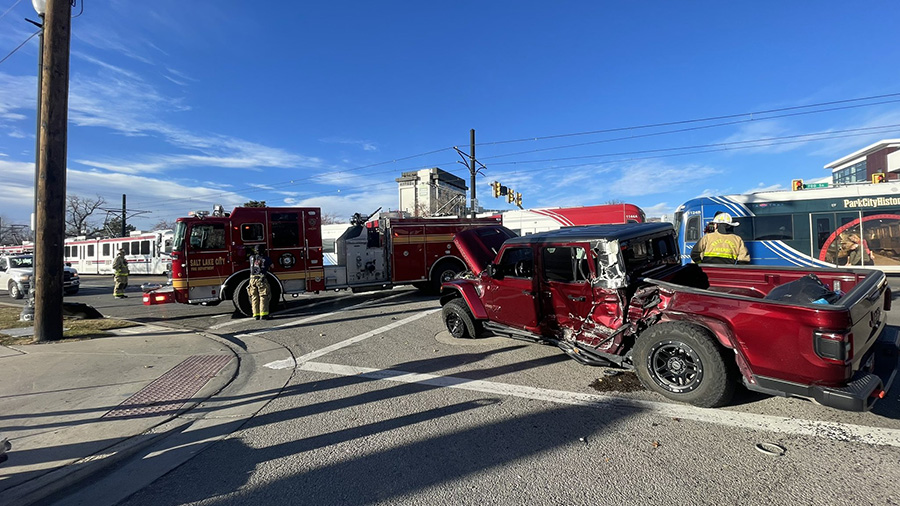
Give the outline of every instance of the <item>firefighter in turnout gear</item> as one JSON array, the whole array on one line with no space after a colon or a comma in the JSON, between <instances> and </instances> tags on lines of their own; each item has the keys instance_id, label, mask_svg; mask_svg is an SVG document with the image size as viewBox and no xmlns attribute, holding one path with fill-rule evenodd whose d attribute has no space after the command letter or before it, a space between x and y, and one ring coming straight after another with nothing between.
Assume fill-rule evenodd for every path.
<instances>
[{"instance_id":1,"label":"firefighter in turnout gear","mask_svg":"<svg viewBox=\"0 0 900 506\"><path fill-rule=\"evenodd\" d=\"M250 297L253 314L254 319L258 320L262 319L267 320L271 318L269 314L270 288L266 275L273 262L266 256L264 246L259 246L249 259L250 267L250 279L248 285L248 292Z\"/></svg>"},{"instance_id":2,"label":"firefighter in turnout gear","mask_svg":"<svg viewBox=\"0 0 900 506\"><path fill-rule=\"evenodd\" d=\"M740 223L734 222L729 214L724 212L716 214L710 225L713 229L701 238L694 246L691 253L691 259L696 263L721 264L747 264L751 261L748 251L742 239L731 230Z\"/></svg>"},{"instance_id":3,"label":"firefighter in turnout gear","mask_svg":"<svg viewBox=\"0 0 900 506\"><path fill-rule=\"evenodd\" d=\"M128 263L125 257L125 253L124 249L119 249L119 252L112 265L114 273L115 286L114 287L114 298L128 298L125 294L125 290L128 284L128 280L129 270Z\"/></svg>"}]
</instances>

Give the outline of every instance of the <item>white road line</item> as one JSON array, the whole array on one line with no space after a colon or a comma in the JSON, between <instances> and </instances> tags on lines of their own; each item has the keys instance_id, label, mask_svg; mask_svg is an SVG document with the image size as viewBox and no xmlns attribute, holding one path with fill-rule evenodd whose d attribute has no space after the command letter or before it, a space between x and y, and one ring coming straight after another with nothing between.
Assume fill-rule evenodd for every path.
<instances>
[{"instance_id":1,"label":"white road line","mask_svg":"<svg viewBox=\"0 0 900 506\"><path fill-rule=\"evenodd\" d=\"M310 353L306 354L295 359L291 358L272 362L265 364L264 367L276 369L294 368L297 364L301 364L354 344L374 336L388 331L437 312L441 308L432 308L379 328L334 344Z\"/></svg>"},{"instance_id":2,"label":"white road line","mask_svg":"<svg viewBox=\"0 0 900 506\"><path fill-rule=\"evenodd\" d=\"M302 319L289 321L270 328L257 330L255 331L237 335L234 337L246 337L265 334L272 331L301 325L347 311L367 306L374 303L398 297L407 294L401 293L385 297L371 300L347 307L338 311L313 315Z\"/></svg>"},{"instance_id":3,"label":"white road line","mask_svg":"<svg viewBox=\"0 0 900 506\"><path fill-rule=\"evenodd\" d=\"M314 362L300 362L300 370L346 376L358 376L375 379L459 389L573 405L649 413L672 418L678 418L719 425L797 435L822 437L835 440L883 446L900 447L900 430L823 421L799 419L715 409L698 408L686 405L627 399L613 396L569 392L448 376L441 376Z\"/></svg>"}]
</instances>

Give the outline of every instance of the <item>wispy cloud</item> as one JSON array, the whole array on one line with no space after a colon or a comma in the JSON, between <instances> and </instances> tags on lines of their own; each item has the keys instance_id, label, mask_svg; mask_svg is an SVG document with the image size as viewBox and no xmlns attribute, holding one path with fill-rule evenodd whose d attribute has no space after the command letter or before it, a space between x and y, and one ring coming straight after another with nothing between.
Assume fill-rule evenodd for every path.
<instances>
[{"instance_id":1,"label":"wispy cloud","mask_svg":"<svg viewBox=\"0 0 900 506\"><path fill-rule=\"evenodd\" d=\"M378 151L378 147L376 143L366 140L359 140L336 137L330 137L321 139L320 142L331 144L340 144L357 146L363 150L371 152Z\"/></svg>"},{"instance_id":2,"label":"wispy cloud","mask_svg":"<svg viewBox=\"0 0 900 506\"><path fill-rule=\"evenodd\" d=\"M670 166L659 162L643 161L622 167L619 179L611 182L608 187L610 194L615 197L632 197L664 193L691 186L697 181L710 177L722 174L723 170L701 165Z\"/></svg>"}]
</instances>

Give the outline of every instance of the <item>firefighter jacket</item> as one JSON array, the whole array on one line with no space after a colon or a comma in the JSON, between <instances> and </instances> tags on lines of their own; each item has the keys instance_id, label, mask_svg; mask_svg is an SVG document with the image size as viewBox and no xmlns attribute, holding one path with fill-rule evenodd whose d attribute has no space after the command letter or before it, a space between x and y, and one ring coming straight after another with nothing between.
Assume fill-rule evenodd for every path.
<instances>
[{"instance_id":1,"label":"firefighter jacket","mask_svg":"<svg viewBox=\"0 0 900 506\"><path fill-rule=\"evenodd\" d=\"M253 254L249 259L251 276L264 276L268 272L272 265L271 259L267 256L258 254Z\"/></svg>"},{"instance_id":2,"label":"firefighter jacket","mask_svg":"<svg viewBox=\"0 0 900 506\"><path fill-rule=\"evenodd\" d=\"M114 273L118 276L123 275L127 276L129 273L128 263L124 256L125 255L118 255L114 261L112 266Z\"/></svg>"},{"instance_id":3,"label":"firefighter jacket","mask_svg":"<svg viewBox=\"0 0 900 506\"><path fill-rule=\"evenodd\" d=\"M740 263L749 263L750 257L742 239L738 235L730 233L723 234L717 231L713 231L703 236L695 245L691 253L691 257L694 262L701 263L731 264Z\"/></svg>"}]
</instances>

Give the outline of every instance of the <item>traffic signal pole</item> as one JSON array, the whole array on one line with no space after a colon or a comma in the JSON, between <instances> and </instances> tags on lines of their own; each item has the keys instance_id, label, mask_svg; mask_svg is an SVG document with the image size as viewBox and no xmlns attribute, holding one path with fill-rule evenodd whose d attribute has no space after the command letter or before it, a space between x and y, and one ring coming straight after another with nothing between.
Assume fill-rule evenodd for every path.
<instances>
[{"instance_id":1,"label":"traffic signal pole","mask_svg":"<svg viewBox=\"0 0 900 506\"><path fill-rule=\"evenodd\" d=\"M476 218L477 209L476 188L476 169L475 146L475 129L470 129L470 170L471 202L471 218Z\"/></svg>"},{"instance_id":2,"label":"traffic signal pole","mask_svg":"<svg viewBox=\"0 0 900 506\"><path fill-rule=\"evenodd\" d=\"M71 5L69 0L47 0L44 28L44 35L40 122L40 145L38 168L35 241L36 245L33 286L35 290L35 317L34 324L35 338L38 342L61 339L63 335L63 276L65 220L67 142L67 122Z\"/></svg>"}]
</instances>

